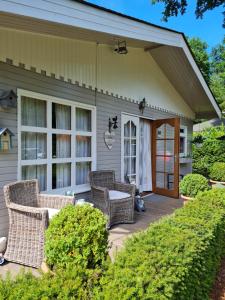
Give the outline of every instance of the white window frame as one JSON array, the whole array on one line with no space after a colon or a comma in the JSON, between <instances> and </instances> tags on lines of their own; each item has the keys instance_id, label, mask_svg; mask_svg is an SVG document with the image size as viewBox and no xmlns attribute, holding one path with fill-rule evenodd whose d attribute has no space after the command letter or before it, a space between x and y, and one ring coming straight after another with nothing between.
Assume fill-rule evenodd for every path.
<instances>
[{"instance_id":1,"label":"white window frame","mask_svg":"<svg viewBox=\"0 0 225 300\"><path fill-rule=\"evenodd\" d=\"M183 137L184 139L184 152L180 152L180 157L186 157L187 155L187 126L183 125L182 126L181 124L180 129L183 129L184 132L181 132L180 130L180 137Z\"/></svg>"},{"instance_id":2,"label":"white window frame","mask_svg":"<svg viewBox=\"0 0 225 300\"><path fill-rule=\"evenodd\" d=\"M21 89L17 89L18 101L18 175L17 173L18 180L22 180L22 167L28 165L40 165L45 164L47 167L47 182L46 184L47 188L45 192L55 194L64 194L65 191L72 190L76 193L80 193L90 191L90 187L89 183L80 185L76 185L76 162L91 162L91 169L92 171L96 170L96 107L91 105L81 103L52 96ZM45 128L26 126L21 125L21 96L29 97L46 101L47 127ZM47 133L47 159L26 160L22 160L21 153L21 132L26 132ZM67 105L71 107L71 130L52 129L52 102ZM52 163L71 163L71 186L58 189L52 189ZM67 134L71 136L71 158L52 158L52 134ZM76 131L76 116L75 109L77 108L83 108L91 111L91 126L92 124L91 132ZM75 147L77 135L87 136L91 136L91 157L84 157L80 158L76 157L76 149Z\"/></svg>"}]
</instances>

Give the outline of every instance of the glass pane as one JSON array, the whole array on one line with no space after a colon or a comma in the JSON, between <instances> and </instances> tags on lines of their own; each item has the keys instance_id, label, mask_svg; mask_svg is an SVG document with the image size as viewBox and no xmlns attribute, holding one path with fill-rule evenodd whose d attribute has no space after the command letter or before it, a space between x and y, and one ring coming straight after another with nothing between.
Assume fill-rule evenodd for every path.
<instances>
[{"instance_id":1,"label":"glass pane","mask_svg":"<svg viewBox=\"0 0 225 300\"><path fill-rule=\"evenodd\" d=\"M131 174L136 174L136 157L132 157L131 160Z\"/></svg>"},{"instance_id":2,"label":"glass pane","mask_svg":"<svg viewBox=\"0 0 225 300\"><path fill-rule=\"evenodd\" d=\"M156 155L164 155L164 145L165 141L163 140L156 140Z\"/></svg>"},{"instance_id":3,"label":"glass pane","mask_svg":"<svg viewBox=\"0 0 225 300\"><path fill-rule=\"evenodd\" d=\"M125 124L124 125L124 137L130 137L130 121L129 121Z\"/></svg>"},{"instance_id":4,"label":"glass pane","mask_svg":"<svg viewBox=\"0 0 225 300\"><path fill-rule=\"evenodd\" d=\"M71 164L69 163L62 163L60 164L53 164L52 167L52 189L54 189L66 187L71 186Z\"/></svg>"},{"instance_id":5,"label":"glass pane","mask_svg":"<svg viewBox=\"0 0 225 300\"><path fill-rule=\"evenodd\" d=\"M168 174L167 177L167 187L169 190L173 190L174 188L174 174Z\"/></svg>"},{"instance_id":6,"label":"glass pane","mask_svg":"<svg viewBox=\"0 0 225 300\"><path fill-rule=\"evenodd\" d=\"M21 100L21 124L25 126L44 127L46 127L46 101L36 99L27 97L22 97Z\"/></svg>"},{"instance_id":7,"label":"glass pane","mask_svg":"<svg viewBox=\"0 0 225 300\"><path fill-rule=\"evenodd\" d=\"M23 180L32 179L38 179L39 183L39 187L40 191L45 191L46 189L46 182L47 178L46 165L33 165L31 166L23 166L22 169L22 178Z\"/></svg>"},{"instance_id":8,"label":"glass pane","mask_svg":"<svg viewBox=\"0 0 225 300\"><path fill-rule=\"evenodd\" d=\"M70 130L71 128L71 107L69 106L60 104L52 103L52 128L57 129L61 129Z\"/></svg>"},{"instance_id":9,"label":"glass pane","mask_svg":"<svg viewBox=\"0 0 225 300\"><path fill-rule=\"evenodd\" d=\"M24 160L41 159L45 159L47 156L47 134L28 132L22 132L21 137L21 159Z\"/></svg>"},{"instance_id":10,"label":"glass pane","mask_svg":"<svg viewBox=\"0 0 225 300\"><path fill-rule=\"evenodd\" d=\"M168 124L166 124L166 138L174 138L174 127Z\"/></svg>"},{"instance_id":11,"label":"glass pane","mask_svg":"<svg viewBox=\"0 0 225 300\"><path fill-rule=\"evenodd\" d=\"M164 132L165 128L165 124L162 124L161 126L157 128L157 133L156 138L164 138L165 137Z\"/></svg>"},{"instance_id":12,"label":"glass pane","mask_svg":"<svg viewBox=\"0 0 225 300\"><path fill-rule=\"evenodd\" d=\"M91 170L91 162L77 162L76 165L76 185L79 185L88 183L88 179L89 173Z\"/></svg>"},{"instance_id":13,"label":"glass pane","mask_svg":"<svg viewBox=\"0 0 225 300\"><path fill-rule=\"evenodd\" d=\"M129 139L125 139L124 142L124 156L129 156L130 154L130 140Z\"/></svg>"},{"instance_id":14,"label":"glass pane","mask_svg":"<svg viewBox=\"0 0 225 300\"><path fill-rule=\"evenodd\" d=\"M133 122L132 120L131 123L131 137L134 138L136 137L136 126Z\"/></svg>"},{"instance_id":15,"label":"glass pane","mask_svg":"<svg viewBox=\"0 0 225 300\"><path fill-rule=\"evenodd\" d=\"M129 176L129 183L131 184L135 184L136 186L136 175L131 175L133 176Z\"/></svg>"},{"instance_id":16,"label":"glass pane","mask_svg":"<svg viewBox=\"0 0 225 300\"><path fill-rule=\"evenodd\" d=\"M184 153L185 151L185 138L184 137L180 137L180 153Z\"/></svg>"},{"instance_id":17,"label":"glass pane","mask_svg":"<svg viewBox=\"0 0 225 300\"><path fill-rule=\"evenodd\" d=\"M175 172L174 171L174 157L165 156L164 158L165 160L165 164L166 172L171 173Z\"/></svg>"},{"instance_id":18,"label":"glass pane","mask_svg":"<svg viewBox=\"0 0 225 300\"><path fill-rule=\"evenodd\" d=\"M132 140L131 143L131 154L132 156L136 156L136 140Z\"/></svg>"},{"instance_id":19,"label":"glass pane","mask_svg":"<svg viewBox=\"0 0 225 300\"><path fill-rule=\"evenodd\" d=\"M76 108L76 129L79 131L86 131L91 132L92 128L91 127L91 111L89 110L84 109L80 108Z\"/></svg>"},{"instance_id":20,"label":"glass pane","mask_svg":"<svg viewBox=\"0 0 225 300\"><path fill-rule=\"evenodd\" d=\"M91 157L91 137L83 136L77 136L76 139L76 156L79 157Z\"/></svg>"},{"instance_id":21,"label":"glass pane","mask_svg":"<svg viewBox=\"0 0 225 300\"><path fill-rule=\"evenodd\" d=\"M126 181L127 177L128 176L130 175L130 158L124 158L124 178Z\"/></svg>"},{"instance_id":22,"label":"glass pane","mask_svg":"<svg viewBox=\"0 0 225 300\"><path fill-rule=\"evenodd\" d=\"M165 154L169 156L170 155L174 155L174 140L166 140L166 153Z\"/></svg>"},{"instance_id":23,"label":"glass pane","mask_svg":"<svg viewBox=\"0 0 225 300\"><path fill-rule=\"evenodd\" d=\"M71 156L71 136L69 135L57 134L53 134L52 137L52 157L55 158L70 158Z\"/></svg>"},{"instance_id":24,"label":"glass pane","mask_svg":"<svg viewBox=\"0 0 225 300\"><path fill-rule=\"evenodd\" d=\"M164 173L157 173L156 171L156 187L159 188L164 188Z\"/></svg>"},{"instance_id":25,"label":"glass pane","mask_svg":"<svg viewBox=\"0 0 225 300\"><path fill-rule=\"evenodd\" d=\"M164 172L164 165L165 161L164 163L164 157L162 156L158 156L160 157L156 157L156 171L160 172Z\"/></svg>"}]
</instances>

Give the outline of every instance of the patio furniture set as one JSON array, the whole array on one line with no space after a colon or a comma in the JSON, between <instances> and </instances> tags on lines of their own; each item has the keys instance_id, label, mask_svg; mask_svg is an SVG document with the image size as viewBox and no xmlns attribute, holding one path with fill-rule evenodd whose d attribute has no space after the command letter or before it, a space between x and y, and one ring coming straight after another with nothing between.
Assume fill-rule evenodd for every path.
<instances>
[{"instance_id":1,"label":"patio furniture set","mask_svg":"<svg viewBox=\"0 0 225 300\"><path fill-rule=\"evenodd\" d=\"M25 180L9 184L4 187L4 195L9 214L9 230L7 246L4 256L6 260L37 268L41 266L44 258L44 233L49 224L49 220L62 208L66 205L70 204L74 204L74 196L39 194L38 180ZM135 185L120 183L115 181L115 171L94 171L89 173L92 200L95 207L99 209L108 216L108 225L109 229L113 225L121 223L134 223L134 209Z\"/></svg>"}]
</instances>

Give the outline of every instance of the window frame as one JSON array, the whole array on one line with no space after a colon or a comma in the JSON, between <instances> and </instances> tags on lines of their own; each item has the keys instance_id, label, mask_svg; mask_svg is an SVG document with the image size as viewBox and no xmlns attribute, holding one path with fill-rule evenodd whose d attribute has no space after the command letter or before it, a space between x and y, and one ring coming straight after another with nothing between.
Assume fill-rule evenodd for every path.
<instances>
[{"instance_id":1,"label":"window frame","mask_svg":"<svg viewBox=\"0 0 225 300\"><path fill-rule=\"evenodd\" d=\"M44 192L55 194L62 194L69 190L73 190L77 193L80 193L90 191L90 187L89 183L80 185L76 185L76 163L79 162L91 161L91 171L96 170L96 108L95 106L64 99L44 94L21 89L17 89L18 101L18 171L17 177L20 181L22 177L22 167L30 165L46 165L47 169L47 173L46 176L47 180L46 184L47 188ZM45 128L41 127L25 126L21 124L21 98L24 96L46 101L47 127ZM21 133L24 132L47 133L47 159L22 160L21 151ZM57 129L52 129L52 102L60 104L71 106L71 130ZM52 163L71 163L71 186L58 189L52 189ZM71 158L52 158L52 134L66 134L71 136ZM91 111L91 125L92 127L90 132L76 130L76 107L86 109ZM76 157L76 135L87 136L91 136L91 157Z\"/></svg>"},{"instance_id":2,"label":"window frame","mask_svg":"<svg viewBox=\"0 0 225 300\"><path fill-rule=\"evenodd\" d=\"M182 126L181 124L180 129L183 129L184 131L182 134L180 131L180 137L183 137L184 139L184 152L180 152L179 155L181 157L186 157L187 155L187 126L183 125Z\"/></svg>"}]
</instances>

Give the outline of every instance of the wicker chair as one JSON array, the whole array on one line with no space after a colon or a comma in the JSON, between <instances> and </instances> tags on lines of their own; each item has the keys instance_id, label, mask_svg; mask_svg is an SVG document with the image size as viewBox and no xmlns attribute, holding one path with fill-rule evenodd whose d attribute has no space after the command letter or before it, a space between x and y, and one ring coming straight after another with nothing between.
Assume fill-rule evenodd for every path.
<instances>
[{"instance_id":1,"label":"wicker chair","mask_svg":"<svg viewBox=\"0 0 225 300\"><path fill-rule=\"evenodd\" d=\"M73 197L70 197L58 195L49 195L39 194L38 181L36 180L25 180L9 184L4 187L4 195L9 214L9 231L7 247L4 257L6 260L15 262L36 268L40 267L44 257L44 233L49 221L48 210L45 208L54 208L59 209L68 204L73 204Z\"/></svg>"},{"instance_id":2,"label":"wicker chair","mask_svg":"<svg viewBox=\"0 0 225 300\"><path fill-rule=\"evenodd\" d=\"M134 205L135 187L134 185L121 183L115 181L115 171L105 171L93 171L89 173L90 182L91 188L92 200L95 206L100 209L103 213L107 214L109 218L108 227L109 228L113 225L121 223L134 223ZM120 199L110 199L110 191L118 191L123 192L124 197Z\"/></svg>"}]
</instances>

